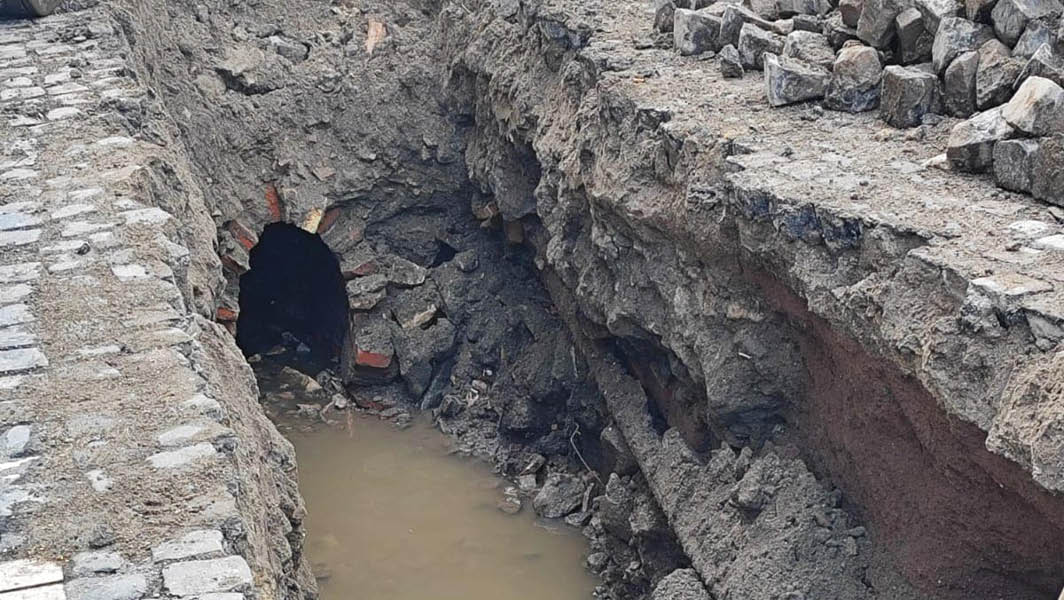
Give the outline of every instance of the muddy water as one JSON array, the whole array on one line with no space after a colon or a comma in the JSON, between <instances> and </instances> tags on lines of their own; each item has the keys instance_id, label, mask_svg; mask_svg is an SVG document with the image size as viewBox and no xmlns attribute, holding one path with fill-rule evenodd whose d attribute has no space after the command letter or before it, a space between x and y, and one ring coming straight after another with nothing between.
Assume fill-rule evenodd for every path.
<instances>
[{"instance_id":1,"label":"muddy water","mask_svg":"<svg viewBox=\"0 0 1064 600\"><path fill-rule=\"evenodd\" d=\"M320 580L322 600L574 600L590 598L596 582L582 567L587 545L575 530L535 522L528 503L519 515L506 515L496 507L505 484L483 464L448 453L449 440L421 419L404 431L375 418L355 416L340 426L308 425L307 419L281 418L279 425L296 447L300 473L300 487L308 508L307 553Z\"/></svg>"}]
</instances>

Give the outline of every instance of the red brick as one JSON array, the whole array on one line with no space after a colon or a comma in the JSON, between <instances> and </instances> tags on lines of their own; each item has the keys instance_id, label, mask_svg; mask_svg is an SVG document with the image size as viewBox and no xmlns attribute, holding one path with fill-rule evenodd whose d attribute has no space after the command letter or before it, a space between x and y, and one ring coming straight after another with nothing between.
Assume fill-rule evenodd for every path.
<instances>
[{"instance_id":1,"label":"red brick","mask_svg":"<svg viewBox=\"0 0 1064 600\"><path fill-rule=\"evenodd\" d=\"M355 362L357 366L369 367L381 369L387 369L391 364L392 356L358 349Z\"/></svg>"},{"instance_id":2,"label":"red brick","mask_svg":"<svg viewBox=\"0 0 1064 600\"><path fill-rule=\"evenodd\" d=\"M258 239L252 230L238 221L229 221L227 228L232 235L246 250L250 250L258 243Z\"/></svg>"},{"instance_id":3,"label":"red brick","mask_svg":"<svg viewBox=\"0 0 1064 600\"><path fill-rule=\"evenodd\" d=\"M265 198L268 210L273 222L278 222L282 220L283 211L280 197L276 187L272 182L266 185L265 194Z\"/></svg>"},{"instance_id":4,"label":"red brick","mask_svg":"<svg viewBox=\"0 0 1064 600\"><path fill-rule=\"evenodd\" d=\"M234 322L238 320L239 310L227 307L218 307L216 311L216 320L220 322Z\"/></svg>"},{"instance_id":5,"label":"red brick","mask_svg":"<svg viewBox=\"0 0 1064 600\"><path fill-rule=\"evenodd\" d=\"M340 208L330 208L325 213L318 225L317 232L319 234L323 234L329 230L334 225L340 214Z\"/></svg>"}]
</instances>

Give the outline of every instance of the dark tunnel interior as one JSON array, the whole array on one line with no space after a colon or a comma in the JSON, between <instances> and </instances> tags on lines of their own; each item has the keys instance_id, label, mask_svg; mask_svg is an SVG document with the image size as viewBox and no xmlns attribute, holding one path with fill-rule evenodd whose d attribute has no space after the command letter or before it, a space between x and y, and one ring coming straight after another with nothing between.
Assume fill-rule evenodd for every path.
<instances>
[{"instance_id":1,"label":"dark tunnel interior","mask_svg":"<svg viewBox=\"0 0 1064 600\"><path fill-rule=\"evenodd\" d=\"M267 226L250 254L250 269L240 277L239 311L236 342L246 356L267 352L279 345L298 346L301 342L315 362L330 363L338 360L348 325L348 304L344 281L337 258L319 236L289 224L275 223Z\"/></svg>"}]
</instances>

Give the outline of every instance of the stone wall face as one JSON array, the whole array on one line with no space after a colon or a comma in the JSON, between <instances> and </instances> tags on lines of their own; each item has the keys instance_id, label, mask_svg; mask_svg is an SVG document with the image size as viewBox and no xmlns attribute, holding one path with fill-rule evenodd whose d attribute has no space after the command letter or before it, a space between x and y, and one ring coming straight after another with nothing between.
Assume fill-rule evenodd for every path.
<instances>
[{"instance_id":1,"label":"stone wall face","mask_svg":"<svg viewBox=\"0 0 1064 600\"><path fill-rule=\"evenodd\" d=\"M125 38L107 11L95 9L39 21L0 23L0 136L4 141L0 157L0 305L0 473L0 598L49 598L234 597L313 598L316 586L301 555L303 506L297 490L293 450L262 414L253 375L228 334L210 319L222 279L213 226L172 125L131 64Z\"/></svg>"}]
</instances>

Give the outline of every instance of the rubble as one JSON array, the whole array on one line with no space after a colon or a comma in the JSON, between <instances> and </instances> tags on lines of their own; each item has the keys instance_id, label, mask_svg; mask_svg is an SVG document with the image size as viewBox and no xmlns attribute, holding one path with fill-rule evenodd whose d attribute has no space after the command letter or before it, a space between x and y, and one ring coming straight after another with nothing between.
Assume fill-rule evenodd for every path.
<instances>
[{"instance_id":1,"label":"rubble","mask_svg":"<svg viewBox=\"0 0 1064 600\"><path fill-rule=\"evenodd\" d=\"M942 90L944 107L947 113L959 117L967 117L976 112L976 80L979 62L979 53L975 51L969 51L955 58L944 73Z\"/></svg>"},{"instance_id":2,"label":"rubble","mask_svg":"<svg viewBox=\"0 0 1064 600\"><path fill-rule=\"evenodd\" d=\"M1036 136L1064 132L1064 88L1049 80L1041 77L1031 77L1026 80L1008 103L1004 105L1003 116L1009 124L1025 134Z\"/></svg>"},{"instance_id":3,"label":"rubble","mask_svg":"<svg viewBox=\"0 0 1064 600\"><path fill-rule=\"evenodd\" d=\"M764 66L763 56L767 53L778 55L783 51L785 40L782 36L769 32L749 23L744 23L741 28L737 48L741 58L742 66L746 69L762 70Z\"/></svg>"},{"instance_id":4,"label":"rubble","mask_svg":"<svg viewBox=\"0 0 1064 600\"><path fill-rule=\"evenodd\" d=\"M915 68L890 65L884 69L883 74L880 104L880 113L888 124L898 128L914 127L920 124L924 116L930 113L940 113L942 109L942 102L939 79L935 74Z\"/></svg>"},{"instance_id":5,"label":"rubble","mask_svg":"<svg viewBox=\"0 0 1064 600\"><path fill-rule=\"evenodd\" d=\"M1008 190L1029 193L1031 190L1033 170L1040 143L1038 139L1013 139L1001 141L994 145L992 158L994 178L998 186Z\"/></svg>"},{"instance_id":6,"label":"rubble","mask_svg":"<svg viewBox=\"0 0 1064 600\"><path fill-rule=\"evenodd\" d=\"M1001 106L978 114L955 126L951 132L947 147L947 156L951 164L958 170L976 173L990 170L993 160L995 143L1005 140L1015 135L1015 130L1003 119Z\"/></svg>"},{"instance_id":7,"label":"rubble","mask_svg":"<svg viewBox=\"0 0 1064 600\"><path fill-rule=\"evenodd\" d=\"M832 75L826 91L824 106L831 109L856 113L874 109L879 106L882 69L877 51L869 47L854 46L841 49L834 62Z\"/></svg>"},{"instance_id":8,"label":"rubble","mask_svg":"<svg viewBox=\"0 0 1064 600\"><path fill-rule=\"evenodd\" d=\"M722 75L726 78L742 78L744 75L744 69L742 65L741 58L736 48L733 45L729 44L722 48L719 54L719 58Z\"/></svg>"},{"instance_id":9,"label":"rubble","mask_svg":"<svg viewBox=\"0 0 1064 600\"><path fill-rule=\"evenodd\" d=\"M681 8L675 10L673 28L674 46L681 55L691 55L720 50L718 44L721 28L721 19L716 16Z\"/></svg>"}]
</instances>

